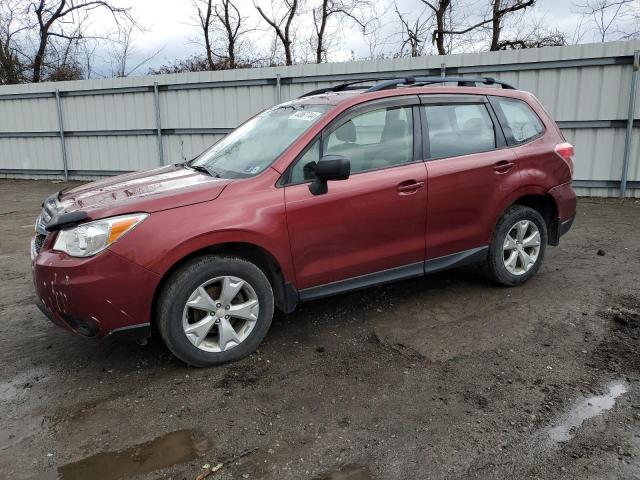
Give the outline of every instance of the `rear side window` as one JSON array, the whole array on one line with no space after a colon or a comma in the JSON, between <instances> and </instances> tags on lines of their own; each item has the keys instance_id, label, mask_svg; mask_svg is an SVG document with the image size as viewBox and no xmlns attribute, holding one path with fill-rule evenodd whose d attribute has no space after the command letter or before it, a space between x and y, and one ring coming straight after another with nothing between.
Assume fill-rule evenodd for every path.
<instances>
[{"instance_id":1,"label":"rear side window","mask_svg":"<svg viewBox=\"0 0 640 480\"><path fill-rule=\"evenodd\" d=\"M428 105L421 107L424 109L428 128L430 158L437 158L457 156L493 150L496 146L494 126L485 104L447 104L445 105Z\"/></svg>"},{"instance_id":2,"label":"rear side window","mask_svg":"<svg viewBox=\"0 0 640 480\"><path fill-rule=\"evenodd\" d=\"M509 144L516 144L525 142L543 133L545 128L536 113L524 102L519 100L494 97L492 103L498 109L497 113L501 121L505 135Z\"/></svg>"}]
</instances>

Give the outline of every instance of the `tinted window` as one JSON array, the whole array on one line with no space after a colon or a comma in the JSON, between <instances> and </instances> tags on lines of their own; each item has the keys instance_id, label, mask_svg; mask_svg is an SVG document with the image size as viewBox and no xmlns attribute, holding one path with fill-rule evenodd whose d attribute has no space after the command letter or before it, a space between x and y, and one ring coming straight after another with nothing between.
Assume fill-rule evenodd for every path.
<instances>
[{"instance_id":1,"label":"tinted window","mask_svg":"<svg viewBox=\"0 0 640 480\"><path fill-rule=\"evenodd\" d=\"M544 131L544 127L540 120L528 105L524 102L517 100L494 97L495 104L502 114L503 122L507 123L503 127L506 136L510 143L519 143L524 142L540 134Z\"/></svg>"},{"instance_id":2,"label":"tinted window","mask_svg":"<svg viewBox=\"0 0 640 480\"><path fill-rule=\"evenodd\" d=\"M412 111L411 107L395 107L375 110L361 114L352 118L324 137L323 155L341 155L351 160L351 174L355 173L407 163L413 161L413 132ZM320 154L319 141L316 141L298 160L292 169L291 182L296 183L312 178L313 163L318 161Z\"/></svg>"},{"instance_id":3,"label":"tinted window","mask_svg":"<svg viewBox=\"0 0 640 480\"><path fill-rule=\"evenodd\" d=\"M452 104L448 105L430 105L424 106L428 127L429 136L430 158L450 157L491 150L495 148L495 134L492 120L484 104Z\"/></svg>"}]
</instances>

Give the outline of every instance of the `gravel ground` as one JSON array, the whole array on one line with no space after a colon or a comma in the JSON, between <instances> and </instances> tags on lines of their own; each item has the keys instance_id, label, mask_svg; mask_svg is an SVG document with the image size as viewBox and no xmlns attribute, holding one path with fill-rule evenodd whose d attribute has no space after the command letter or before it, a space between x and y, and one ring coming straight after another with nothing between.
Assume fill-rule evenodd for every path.
<instances>
[{"instance_id":1,"label":"gravel ground","mask_svg":"<svg viewBox=\"0 0 640 480\"><path fill-rule=\"evenodd\" d=\"M292 315L279 314L259 352L235 364L209 369L190 369L172 357L157 340L144 347L112 341L87 341L54 327L35 309L27 245L43 198L65 184L1 180L0 189L0 479L196 479L205 464L226 463L208 479L412 479L416 478L507 479L640 478L640 232L640 202L580 200L575 226L548 255L538 275L523 287L508 290L490 284L472 267L301 305Z\"/></svg>"}]
</instances>

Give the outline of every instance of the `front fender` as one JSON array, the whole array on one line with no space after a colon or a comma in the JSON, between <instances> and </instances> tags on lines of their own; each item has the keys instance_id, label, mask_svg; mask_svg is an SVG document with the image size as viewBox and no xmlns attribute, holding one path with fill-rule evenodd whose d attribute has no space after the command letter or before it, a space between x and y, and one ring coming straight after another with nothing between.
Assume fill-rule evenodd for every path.
<instances>
[{"instance_id":1,"label":"front fender","mask_svg":"<svg viewBox=\"0 0 640 480\"><path fill-rule=\"evenodd\" d=\"M265 251L274 258L282 269L286 279L290 282L293 278L293 273L290 269L290 251L279 249L273 242L271 238L263 234L244 230L224 230L222 231L208 232L192 238L188 239L176 246L158 262L153 266L152 270L157 273L163 275L181 260L201 250L218 246L230 243L242 243L251 245L259 248Z\"/></svg>"},{"instance_id":2,"label":"front fender","mask_svg":"<svg viewBox=\"0 0 640 480\"><path fill-rule=\"evenodd\" d=\"M248 195L244 192L235 194L230 185L218 200L153 213L130 233L117 242L111 247L113 251L160 275L165 275L178 261L200 250L229 242L252 244L266 251L278 262L286 281L296 284L290 249L284 202L284 189L271 188L262 190L254 189Z\"/></svg>"}]
</instances>

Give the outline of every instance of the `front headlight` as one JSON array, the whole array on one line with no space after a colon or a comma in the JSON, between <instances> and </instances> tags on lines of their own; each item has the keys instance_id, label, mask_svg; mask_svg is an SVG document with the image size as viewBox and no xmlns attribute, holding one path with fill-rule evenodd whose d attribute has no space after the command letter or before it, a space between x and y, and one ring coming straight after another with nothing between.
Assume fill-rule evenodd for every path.
<instances>
[{"instance_id":1,"label":"front headlight","mask_svg":"<svg viewBox=\"0 0 640 480\"><path fill-rule=\"evenodd\" d=\"M139 213L102 219L95 221L82 224L76 227L60 231L56 239L53 249L64 252L75 257L86 257L94 255L105 249L124 235L131 230L149 215L145 213Z\"/></svg>"}]
</instances>

